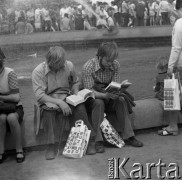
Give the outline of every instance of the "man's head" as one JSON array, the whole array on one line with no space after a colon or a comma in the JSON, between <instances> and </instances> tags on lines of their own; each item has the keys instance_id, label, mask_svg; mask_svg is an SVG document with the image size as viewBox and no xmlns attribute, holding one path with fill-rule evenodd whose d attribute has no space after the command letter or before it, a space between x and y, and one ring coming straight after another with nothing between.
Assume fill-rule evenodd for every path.
<instances>
[{"instance_id":1,"label":"man's head","mask_svg":"<svg viewBox=\"0 0 182 180\"><path fill-rule=\"evenodd\" d=\"M1 48L0 49L0 71L3 67L4 63L4 59L6 58Z\"/></svg>"},{"instance_id":2,"label":"man's head","mask_svg":"<svg viewBox=\"0 0 182 180\"><path fill-rule=\"evenodd\" d=\"M176 0L176 9L180 17L182 17L182 0Z\"/></svg>"},{"instance_id":3,"label":"man's head","mask_svg":"<svg viewBox=\"0 0 182 180\"><path fill-rule=\"evenodd\" d=\"M64 68L65 63L66 59L66 53L64 49L64 48L57 46L53 47L51 47L47 53L46 58L46 60L47 64L51 71L55 71L54 72L59 70L63 68Z\"/></svg>"},{"instance_id":4,"label":"man's head","mask_svg":"<svg viewBox=\"0 0 182 180\"><path fill-rule=\"evenodd\" d=\"M118 51L117 44L114 42L105 42L101 44L98 50L96 55L98 58L102 66L104 66L104 68L110 68L112 65L114 60L118 58Z\"/></svg>"}]
</instances>

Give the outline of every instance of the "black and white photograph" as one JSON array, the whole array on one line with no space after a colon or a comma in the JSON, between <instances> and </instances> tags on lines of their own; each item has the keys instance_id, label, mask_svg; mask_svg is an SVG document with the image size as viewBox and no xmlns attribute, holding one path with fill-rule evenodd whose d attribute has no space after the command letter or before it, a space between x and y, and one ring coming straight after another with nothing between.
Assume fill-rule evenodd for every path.
<instances>
[{"instance_id":1,"label":"black and white photograph","mask_svg":"<svg viewBox=\"0 0 182 180\"><path fill-rule=\"evenodd\" d=\"M75 180L144 179L159 180L182 179L182 58L182 0L0 0L0 180Z\"/></svg>"}]
</instances>

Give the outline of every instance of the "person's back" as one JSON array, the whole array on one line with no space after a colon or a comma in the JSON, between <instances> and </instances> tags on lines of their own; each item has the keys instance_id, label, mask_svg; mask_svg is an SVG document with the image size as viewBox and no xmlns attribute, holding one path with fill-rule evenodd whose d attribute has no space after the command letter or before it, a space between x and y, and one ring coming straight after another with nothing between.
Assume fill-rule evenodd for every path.
<instances>
[{"instance_id":1,"label":"person's back","mask_svg":"<svg viewBox=\"0 0 182 180\"><path fill-rule=\"evenodd\" d=\"M71 29L70 26L70 20L67 15L66 13L65 15L61 22L61 31L69 31Z\"/></svg>"},{"instance_id":2,"label":"person's back","mask_svg":"<svg viewBox=\"0 0 182 180\"><path fill-rule=\"evenodd\" d=\"M15 27L16 31L16 34L24 34L25 32L25 23L22 21L18 21Z\"/></svg>"},{"instance_id":3,"label":"person's back","mask_svg":"<svg viewBox=\"0 0 182 180\"><path fill-rule=\"evenodd\" d=\"M144 17L145 7L145 5L143 3L139 2L136 7L136 16L140 17Z\"/></svg>"},{"instance_id":4,"label":"person's back","mask_svg":"<svg viewBox=\"0 0 182 180\"><path fill-rule=\"evenodd\" d=\"M25 34L29 34L33 33L34 29L33 27L30 23L26 23L25 30Z\"/></svg>"}]
</instances>

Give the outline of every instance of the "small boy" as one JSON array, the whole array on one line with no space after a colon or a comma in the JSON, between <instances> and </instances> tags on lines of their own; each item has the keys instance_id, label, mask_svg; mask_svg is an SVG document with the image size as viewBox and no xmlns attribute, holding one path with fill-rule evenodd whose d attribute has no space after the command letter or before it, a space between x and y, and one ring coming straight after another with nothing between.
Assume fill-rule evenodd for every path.
<instances>
[{"instance_id":1,"label":"small boy","mask_svg":"<svg viewBox=\"0 0 182 180\"><path fill-rule=\"evenodd\" d=\"M161 57L159 61L156 66L158 72L158 76L157 74L155 81L156 79L156 85L154 86L154 90L156 93L155 98L157 98L162 101L164 101L164 79L167 79L167 72L168 66L167 57Z\"/></svg>"}]
</instances>

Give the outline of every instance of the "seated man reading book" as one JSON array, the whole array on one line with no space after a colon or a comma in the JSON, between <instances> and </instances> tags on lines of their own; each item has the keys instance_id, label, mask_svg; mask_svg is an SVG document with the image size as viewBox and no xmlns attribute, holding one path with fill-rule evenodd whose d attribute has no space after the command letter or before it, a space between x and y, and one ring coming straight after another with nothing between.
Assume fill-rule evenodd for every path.
<instances>
[{"instance_id":1,"label":"seated man reading book","mask_svg":"<svg viewBox=\"0 0 182 180\"><path fill-rule=\"evenodd\" d=\"M47 53L46 57L46 61L38 65L34 70L32 74L32 80L34 93L40 107L41 119L41 124L46 134L48 147L46 153L46 158L47 160L55 158L55 150L54 152L55 146L54 147L55 139L55 133L60 123L55 123L61 121L60 115L68 116L72 127L76 120L83 120L85 124L91 132L90 140L87 151L95 151L93 144L95 144L95 134L93 129L88 120L87 113L85 107L83 103L76 106L68 105L66 102L66 97L72 94L77 94L79 90L79 83L78 78L75 72L72 62L66 60L66 54L65 50L61 47L55 46L57 47L51 47Z\"/></svg>"},{"instance_id":2,"label":"seated man reading book","mask_svg":"<svg viewBox=\"0 0 182 180\"><path fill-rule=\"evenodd\" d=\"M95 58L91 59L83 65L82 76L82 81L84 88L94 90L95 95L95 99L89 99L86 103L86 108L90 111L92 115L92 119L93 127L97 134L96 139L96 151L98 147L103 147L103 141L99 126L103 120L104 116L104 112L110 111L116 113L117 120L121 122L122 127L121 128L121 133L122 137L127 145L131 145L135 147L139 147L143 146L143 143L137 140L134 133L132 128L130 119L129 114L132 110L132 99L131 95L125 91L125 89L121 90L116 93L106 92L110 88L106 88L111 82L111 81L120 83L120 63L116 60L118 57L118 51L117 46L115 42L107 42L101 44L98 50ZM131 99L130 103L126 102L129 100L128 97ZM128 105L131 103L131 106Z\"/></svg>"}]
</instances>

